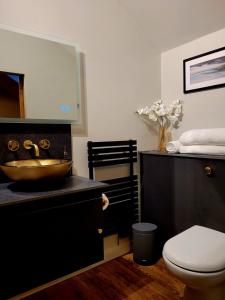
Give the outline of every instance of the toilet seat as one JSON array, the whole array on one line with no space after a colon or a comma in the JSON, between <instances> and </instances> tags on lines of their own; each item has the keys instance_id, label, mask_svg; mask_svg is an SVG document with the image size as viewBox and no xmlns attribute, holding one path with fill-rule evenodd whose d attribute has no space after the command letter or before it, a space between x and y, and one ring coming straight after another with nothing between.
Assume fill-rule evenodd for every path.
<instances>
[{"instance_id":1,"label":"toilet seat","mask_svg":"<svg viewBox=\"0 0 225 300\"><path fill-rule=\"evenodd\" d=\"M201 226L196 225L179 234L167 241L164 246L164 254L170 262L184 269L196 272L216 272L221 271L225 269L225 234L221 232Z\"/></svg>"}]
</instances>

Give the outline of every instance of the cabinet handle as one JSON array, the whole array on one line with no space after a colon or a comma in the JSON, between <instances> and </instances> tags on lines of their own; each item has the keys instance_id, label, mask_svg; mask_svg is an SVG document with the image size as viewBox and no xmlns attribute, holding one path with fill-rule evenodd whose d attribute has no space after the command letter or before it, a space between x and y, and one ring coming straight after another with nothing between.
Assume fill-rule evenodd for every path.
<instances>
[{"instance_id":1,"label":"cabinet handle","mask_svg":"<svg viewBox=\"0 0 225 300\"><path fill-rule=\"evenodd\" d=\"M106 210L109 205L109 200L107 196L103 193L102 194L102 202L103 206L102 209L105 210Z\"/></svg>"},{"instance_id":2,"label":"cabinet handle","mask_svg":"<svg viewBox=\"0 0 225 300\"><path fill-rule=\"evenodd\" d=\"M209 166L205 166L204 170L206 175L209 176L213 176L215 173L215 171L213 167Z\"/></svg>"}]
</instances>

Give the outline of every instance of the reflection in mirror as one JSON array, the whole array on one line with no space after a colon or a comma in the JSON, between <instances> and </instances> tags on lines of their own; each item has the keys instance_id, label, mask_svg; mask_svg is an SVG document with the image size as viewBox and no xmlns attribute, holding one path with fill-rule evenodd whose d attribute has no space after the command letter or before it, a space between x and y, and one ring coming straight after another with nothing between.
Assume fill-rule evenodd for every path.
<instances>
[{"instance_id":1,"label":"reflection in mirror","mask_svg":"<svg viewBox=\"0 0 225 300\"><path fill-rule=\"evenodd\" d=\"M77 53L75 47L71 45L26 34L12 31L4 29L0 29L0 40L1 44L0 51L0 118L25 118L27 121L36 119L69 121L79 123L80 113L80 68L79 53Z\"/></svg>"},{"instance_id":2,"label":"reflection in mirror","mask_svg":"<svg viewBox=\"0 0 225 300\"><path fill-rule=\"evenodd\" d=\"M1 117L8 118L24 118L25 116L24 105L24 76L23 74L19 74L0 71L0 113Z\"/></svg>"}]
</instances>

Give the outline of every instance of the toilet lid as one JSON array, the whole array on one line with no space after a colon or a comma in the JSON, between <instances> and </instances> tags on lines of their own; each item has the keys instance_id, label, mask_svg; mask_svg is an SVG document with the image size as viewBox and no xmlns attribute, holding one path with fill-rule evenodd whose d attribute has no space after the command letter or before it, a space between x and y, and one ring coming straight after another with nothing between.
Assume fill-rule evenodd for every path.
<instances>
[{"instance_id":1,"label":"toilet lid","mask_svg":"<svg viewBox=\"0 0 225 300\"><path fill-rule=\"evenodd\" d=\"M189 270L199 272L214 272L225 269L225 234L221 232L204 227L196 225L181 233L167 241L164 246L164 253L169 260L176 265Z\"/></svg>"}]
</instances>

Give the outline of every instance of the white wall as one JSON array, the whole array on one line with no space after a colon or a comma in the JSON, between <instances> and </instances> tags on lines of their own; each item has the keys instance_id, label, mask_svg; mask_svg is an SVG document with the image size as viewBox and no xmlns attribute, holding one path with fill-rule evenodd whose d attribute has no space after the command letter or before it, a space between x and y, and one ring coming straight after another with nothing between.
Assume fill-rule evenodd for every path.
<instances>
[{"instance_id":1,"label":"white wall","mask_svg":"<svg viewBox=\"0 0 225 300\"><path fill-rule=\"evenodd\" d=\"M225 29L213 33L203 37L163 53L161 57L161 97L168 103L175 99L180 98L184 103L184 117L179 129L173 131L173 137L176 138L185 130L196 128L202 128L225 127L225 88L221 88L184 94L183 91L183 60L224 46L225 44Z\"/></svg>"},{"instance_id":2,"label":"white wall","mask_svg":"<svg viewBox=\"0 0 225 300\"><path fill-rule=\"evenodd\" d=\"M31 0L0 0L0 23L18 27L24 29L46 34L73 41L85 55L88 128L88 137L74 137L73 140L75 169L80 176L88 176L86 146L87 140L138 139L139 149L150 149L156 142L155 133L150 131L134 113L136 109L153 101L160 97L160 56L142 34L138 26L117 0L41 0L37 1Z\"/></svg>"}]
</instances>

